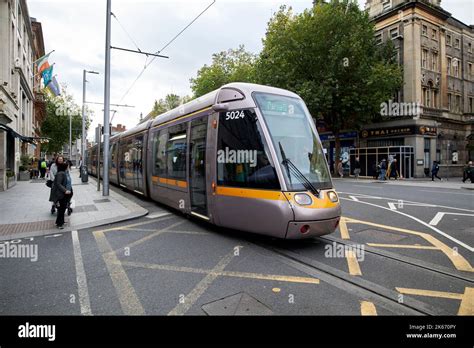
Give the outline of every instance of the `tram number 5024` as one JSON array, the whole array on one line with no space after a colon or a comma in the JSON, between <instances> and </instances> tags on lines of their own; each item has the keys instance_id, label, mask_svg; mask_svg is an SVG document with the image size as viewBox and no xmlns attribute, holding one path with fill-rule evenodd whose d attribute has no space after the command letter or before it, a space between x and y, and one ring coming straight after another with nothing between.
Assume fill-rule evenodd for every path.
<instances>
[{"instance_id":1,"label":"tram number 5024","mask_svg":"<svg viewBox=\"0 0 474 348\"><path fill-rule=\"evenodd\" d=\"M236 111L232 111L226 112L226 120L235 120L241 118L243 119L245 116L245 114L243 110L234 110Z\"/></svg>"}]
</instances>

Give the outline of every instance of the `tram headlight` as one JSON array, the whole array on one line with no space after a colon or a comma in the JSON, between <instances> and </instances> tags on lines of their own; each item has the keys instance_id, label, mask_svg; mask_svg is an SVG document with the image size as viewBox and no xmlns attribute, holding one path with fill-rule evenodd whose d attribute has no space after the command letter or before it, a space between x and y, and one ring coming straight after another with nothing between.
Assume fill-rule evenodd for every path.
<instances>
[{"instance_id":1,"label":"tram headlight","mask_svg":"<svg viewBox=\"0 0 474 348\"><path fill-rule=\"evenodd\" d=\"M338 202L338 197L335 191L329 191L327 194L329 199L331 200L329 201L335 202L333 203Z\"/></svg>"},{"instance_id":2,"label":"tram headlight","mask_svg":"<svg viewBox=\"0 0 474 348\"><path fill-rule=\"evenodd\" d=\"M303 193L299 193L294 195L295 202L299 204L300 205L310 205L313 203L312 198L308 195Z\"/></svg>"}]
</instances>

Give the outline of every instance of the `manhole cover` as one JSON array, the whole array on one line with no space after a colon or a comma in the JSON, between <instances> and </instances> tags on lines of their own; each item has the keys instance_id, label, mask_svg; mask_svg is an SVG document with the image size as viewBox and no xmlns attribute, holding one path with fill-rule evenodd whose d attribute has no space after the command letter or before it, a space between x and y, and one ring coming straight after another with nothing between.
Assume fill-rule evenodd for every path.
<instances>
[{"instance_id":1,"label":"manhole cover","mask_svg":"<svg viewBox=\"0 0 474 348\"><path fill-rule=\"evenodd\" d=\"M268 307L253 297L244 292L243 292L203 305L202 309L209 315L272 315L273 311Z\"/></svg>"},{"instance_id":2,"label":"manhole cover","mask_svg":"<svg viewBox=\"0 0 474 348\"><path fill-rule=\"evenodd\" d=\"M93 200L94 203L103 203L110 202L110 200L108 199L99 199L97 200Z\"/></svg>"},{"instance_id":3,"label":"manhole cover","mask_svg":"<svg viewBox=\"0 0 474 348\"><path fill-rule=\"evenodd\" d=\"M397 242L407 238L408 236L376 229L366 229L359 232L356 232L358 236L362 236L367 238L368 239L376 241L391 242Z\"/></svg>"}]
</instances>

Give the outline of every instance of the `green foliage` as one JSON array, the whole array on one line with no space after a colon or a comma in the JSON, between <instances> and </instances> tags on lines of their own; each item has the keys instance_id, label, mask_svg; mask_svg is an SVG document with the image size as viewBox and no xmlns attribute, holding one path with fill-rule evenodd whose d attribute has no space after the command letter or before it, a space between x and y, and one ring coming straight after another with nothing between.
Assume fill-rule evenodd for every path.
<instances>
[{"instance_id":1,"label":"green foliage","mask_svg":"<svg viewBox=\"0 0 474 348\"><path fill-rule=\"evenodd\" d=\"M178 107L178 106L186 103L191 100L191 97L187 96L181 97L175 94L167 94L164 99L157 100L156 99L151 113L153 117L157 117L156 116Z\"/></svg>"},{"instance_id":2,"label":"green foliage","mask_svg":"<svg viewBox=\"0 0 474 348\"><path fill-rule=\"evenodd\" d=\"M401 87L402 77L401 69L394 60L394 48L392 44L378 46L374 40L375 29L366 12L360 10L356 3L333 0L326 3L318 0L312 8L298 15L293 14L291 8L282 7L270 20L256 69L258 82L294 91L302 97L314 118L322 118L325 124L336 135L336 153L338 150L339 132L344 129L358 129L372 120L380 111L380 104L389 99Z\"/></svg>"},{"instance_id":3,"label":"green foliage","mask_svg":"<svg viewBox=\"0 0 474 348\"><path fill-rule=\"evenodd\" d=\"M73 142L81 137L82 133L82 112L80 107L75 102L72 95L67 94L67 89L63 87L61 96L52 96L48 93L45 93L46 98L46 117L41 127L42 136L50 138L49 142L42 145L42 149L48 153L60 152L64 145L68 144L69 140L69 117L71 114L72 120L72 138ZM90 111L86 108L86 130L90 123Z\"/></svg>"},{"instance_id":4,"label":"green foliage","mask_svg":"<svg viewBox=\"0 0 474 348\"><path fill-rule=\"evenodd\" d=\"M255 64L257 57L253 54L246 51L243 45L240 45L238 49L231 49L217 53L212 55L212 64L204 66L198 70L196 78L190 78L192 92L193 91L195 98L199 97L214 90L219 88L223 85L232 82L256 82L255 71Z\"/></svg>"}]
</instances>

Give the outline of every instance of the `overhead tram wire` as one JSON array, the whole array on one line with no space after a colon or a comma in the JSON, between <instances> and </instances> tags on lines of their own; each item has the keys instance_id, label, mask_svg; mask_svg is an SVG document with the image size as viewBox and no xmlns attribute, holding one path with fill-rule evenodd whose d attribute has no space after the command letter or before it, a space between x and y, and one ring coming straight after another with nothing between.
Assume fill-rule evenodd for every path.
<instances>
[{"instance_id":1,"label":"overhead tram wire","mask_svg":"<svg viewBox=\"0 0 474 348\"><path fill-rule=\"evenodd\" d=\"M189 23L177 34L167 43L159 50L155 52L155 54L159 54L165 49L173 42L188 28L199 18L216 2L216 0L212 0L214 1L210 4L200 13ZM119 102L120 104L132 89L136 83L138 81L150 64L154 61L156 57L154 57L149 61L151 62L146 63L142 70L137 76L135 80L133 81L131 85L122 97Z\"/></svg>"}]
</instances>

